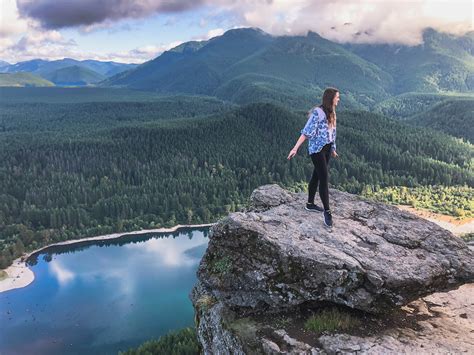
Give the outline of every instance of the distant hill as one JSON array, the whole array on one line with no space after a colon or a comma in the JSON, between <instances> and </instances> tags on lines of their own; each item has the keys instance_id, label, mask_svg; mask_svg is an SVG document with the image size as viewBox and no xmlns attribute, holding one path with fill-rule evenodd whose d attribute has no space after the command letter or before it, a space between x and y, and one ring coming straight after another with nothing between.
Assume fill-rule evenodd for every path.
<instances>
[{"instance_id":1,"label":"distant hill","mask_svg":"<svg viewBox=\"0 0 474 355\"><path fill-rule=\"evenodd\" d=\"M101 81L105 79L105 76L89 69L75 65L59 69L58 69L48 73L44 73L42 76L47 79L59 86L83 86L96 83Z\"/></svg>"},{"instance_id":2,"label":"distant hill","mask_svg":"<svg viewBox=\"0 0 474 355\"><path fill-rule=\"evenodd\" d=\"M434 106L429 110L420 113L409 118L407 122L424 127L429 127L457 137L465 139L472 143L474 142L474 99L466 98L456 98L446 100Z\"/></svg>"},{"instance_id":3,"label":"distant hill","mask_svg":"<svg viewBox=\"0 0 474 355\"><path fill-rule=\"evenodd\" d=\"M3 71L2 69L9 66L10 64L11 66L11 64L5 61L0 60L0 72L4 72Z\"/></svg>"},{"instance_id":4,"label":"distant hill","mask_svg":"<svg viewBox=\"0 0 474 355\"><path fill-rule=\"evenodd\" d=\"M46 86L54 86L53 83L38 76L28 73L0 73L0 87L28 87L33 86L37 87L39 86L43 87Z\"/></svg>"},{"instance_id":5,"label":"distant hill","mask_svg":"<svg viewBox=\"0 0 474 355\"><path fill-rule=\"evenodd\" d=\"M380 113L388 117L401 119L405 119L431 109L435 105L447 100L458 99L467 99L474 100L474 93L457 93L453 92L449 93L425 93L409 92L389 98L375 105L373 111Z\"/></svg>"},{"instance_id":6,"label":"distant hill","mask_svg":"<svg viewBox=\"0 0 474 355\"><path fill-rule=\"evenodd\" d=\"M128 64L113 62L112 61L104 62L93 60L85 60L80 62L80 64L75 64L79 66L83 66L100 74L106 77L109 77L117 74L123 72L130 70L138 66L138 64Z\"/></svg>"},{"instance_id":7,"label":"distant hill","mask_svg":"<svg viewBox=\"0 0 474 355\"><path fill-rule=\"evenodd\" d=\"M113 62L104 62L92 60L88 60L80 61L69 58L65 58L61 60L48 61L40 59L36 59L28 61L20 62L0 68L1 72L13 73L20 72L28 72L42 77L48 80L57 75L61 81L65 75L69 82L84 82L84 85L100 81L110 76L135 68L137 64L128 64ZM58 70L75 67L83 69L84 70L75 69L71 69L54 74ZM60 81L56 84L66 85ZM85 76L88 80L83 80Z\"/></svg>"},{"instance_id":8,"label":"distant hill","mask_svg":"<svg viewBox=\"0 0 474 355\"><path fill-rule=\"evenodd\" d=\"M440 92L447 91L470 92L474 91L474 30L462 36L458 37L428 28L423 32L423 44L412 46L381 44L349 44L344 46L350 51L382 68L393 76L395 84L393 88L394 94L413 91L418 92Z\"/></svg>"}]
</instances>

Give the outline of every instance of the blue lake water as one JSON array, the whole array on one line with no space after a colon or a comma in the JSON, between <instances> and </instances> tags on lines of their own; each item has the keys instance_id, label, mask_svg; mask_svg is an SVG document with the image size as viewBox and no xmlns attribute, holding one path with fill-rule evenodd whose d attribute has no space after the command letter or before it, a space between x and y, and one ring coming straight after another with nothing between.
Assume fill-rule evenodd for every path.
<instances>
[{"instance_id":1,"label":"blue lake water","mask_svg":"<svg viewBox=\"0 0 474 355\"><path fill-rule=\"evenodd\" d=\"M194 313L189 294L196 281L196 270L208 244L208 228L194 229L181 229L174 233L129 235L113 241L89 242L67 246L49 248L29 260L35 276L34 282L27 287L0 293L0 354L116 354L120 350L125 350L174 330L193 325Z\"/></svg>"}]
</instances>

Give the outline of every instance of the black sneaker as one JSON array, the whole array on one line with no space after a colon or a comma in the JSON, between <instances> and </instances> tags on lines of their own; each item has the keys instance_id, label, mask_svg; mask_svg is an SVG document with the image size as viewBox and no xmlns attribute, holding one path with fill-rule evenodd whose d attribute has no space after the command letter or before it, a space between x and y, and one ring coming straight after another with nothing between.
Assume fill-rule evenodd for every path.
<instances>
[{"instance_id":1,"label":"black sneaker","mask_svg":"<svg viewBox=\"0 0 474 355\"><path fill-rule=\"evenodd\" d=\"M333 227L332 216L331 210L326 210L323 212L324 220L324 224L329 227Z\"/></svg>"},{"instance_id":2,"label":"black sneaker","mask_svg":"<svg viewBox=\"0 0 474 355\"><path fill-rule=\"evenodd\" d=\"M325 210L323 208L319 206L314 204L315 203L306 203L305 209L309 211L316 211L321 212Z\"/></svg>"}]
</instances>

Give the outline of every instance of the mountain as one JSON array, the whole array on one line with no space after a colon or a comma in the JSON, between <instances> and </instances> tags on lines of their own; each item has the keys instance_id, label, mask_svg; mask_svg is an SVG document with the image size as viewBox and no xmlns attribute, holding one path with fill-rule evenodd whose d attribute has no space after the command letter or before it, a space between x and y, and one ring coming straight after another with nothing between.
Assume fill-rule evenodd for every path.
<instances>
[{"instance_id":1,"label":"mountain","mask_svg":"<svg viewBox=\"0 0 474 355\"><path fill-rule=\"evenodd\" d=\"M103 82L103 86L114 86L157 91L163 93L181 93L210 95L243 104L258 101L272 101L287 102L302 96L305 107L314 101L315 95L319 95L326 86L334 85L347 93L347 102L353 107L360 107L359 103L370 104L377 98L388 96L387 92L392 82L391 76L373 64L355 55L341 46L325 39L314 33L310 33L306 36L294 36L274 37L258 29L246 28L230 30L222 35L203 42L191 42L165 52L153 60L143 64L131 71L117 75Z\"/></svg>"},{"instance_id":2,"label":"mountain","mask_svg":"<svg viewBox=\"0 0 474 355\"><path fill-rule=\"evenodd\" d=\"M326 86L337 86L345 96L340 105L346 108L372 109L373 105L397 95L409 92L432 93L451 91L468 92L474 89L473 32L457 37L428 29L423 32L424 44L412 47L397 45L361 45L339 44L323 38L316 33L310 32L305 36L272 36L256 28L242 28L228 31L222 35L203 42L187 42L132 70L112 77L100 84L106 86L151 90L161 93L205 94L242 104L259 101L272 101L296 107L306 107L314 102L314 98L320 96Z\"/></svg>"},{"instance_id":3,"label":"mountain","mask_svg":"<svg viewBox=\"0 0 474 355\"><path fill-rule=\"evenodd\" d=\"M43 86L55 86L52 82L46 80L38 76L28 73L0 73L0 87L20 87Z\"/></svg>"},{"instance_id":4,"label":"mountain","mask_svg":"<svg viewBox=\"0 0 474 355\"><path fill-rule=\"evenodd\" d=\"M101 81L105 79L105 76L89 69L75 65L55 70L51 72L45 73L42 76L47 79L59 86L82 86L96 83Z\"/></svg>"},{"instance_id":5,"label":"mountain","mask_svg":"<svg viewBox=\"0 0 474 355\"><path fill-rule=\"evenodd\" d=\"M382 68L394 77L395 83L393 90L395 94L412 91L419 92L441 92L445 91L472 92L474 88L474 30L462 36L458 37L452 35L438 32L428 27L423 33L423 43L416 46L409 46L389 44L346 44L345 48Z\"/></svg>"},{"instance_id":6,"label":"mountain","mask_svg":"<svg viewBox=\"0 0 474 355\"><path fill-rule=\"evenodd\" d=\"M3 72L3 69L11 65L11 64L5 61L0 60L0 72Z\"/></svg>"},{"instance_id":7,"label":"mountain","mask_svg":"<svg viewBox=\"0 0 474 355\"><path fill-rule=\"evenodd\" d=\"M93 60L85 60L81 61L79 66L83 66L100 74L106 77L109 77L117 74L123 72L130 70L138 66L137 64L128 64L113 62L112 61L104 62Z\"/></svg>"},{"instance_id":8,"label":"mountain","mask_svg":"<svg viewBox=\"0 0 474 355\"><path fill-rule=\"evenodd\" d=\"M65 58L61 60L49 61L37 59L21 62L0 68L1 71L9 73L26 72L38 75L48 80L57 75L61 81L65 75L69 82L86 83L84 85L97 82L103 80L108 77L135 68L137 64L128 64L113 62L104 62L92 60L88 60L80 61L69 58ZM53 74L57 71L66 68L71 68L58 74ZM63 85L60 81L56 84ZM74 73L77 75L75 78ZM80 68L84 70L76 69Z\"/></svg>"},{"instance_id":9,"label":"mountain","mask_svg":"<svg viewBox=\"0 0 474 355\"><path fill-rule=\"evenodd\" d=\"M126 86L131 88L150 89L165 92L180 92L196 94L206 94L214 91L219 84L221 73L225 67L233 64L253 53L259 48L264 47L273 40L271 36L260 31L249 29L228 31L223 35L199 44L195 42L186 44L165 52L154 60L144 63L131 72L116 76L105 82L104 85L117 86Z\"/></svg>"}]
</instances>

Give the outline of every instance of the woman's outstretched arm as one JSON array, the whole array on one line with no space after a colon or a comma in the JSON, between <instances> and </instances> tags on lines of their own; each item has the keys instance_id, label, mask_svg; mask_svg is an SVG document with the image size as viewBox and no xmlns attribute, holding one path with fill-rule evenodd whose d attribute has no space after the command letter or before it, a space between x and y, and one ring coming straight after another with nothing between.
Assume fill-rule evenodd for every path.
<instances>
[{"instance_id":1,"label":"woman's outstretched arm","mask_svg":"<svg viewBox=\"0 0 474 355\"><path fill-rule=\"evenodd\" d=\"M287 158L288 159L290 159L296 155L298 150L301 145L305 141L307 137L303 134L301 134L301 135L293 148L290 152Z\"/></svg>"}]
</instances>

